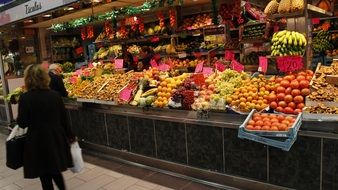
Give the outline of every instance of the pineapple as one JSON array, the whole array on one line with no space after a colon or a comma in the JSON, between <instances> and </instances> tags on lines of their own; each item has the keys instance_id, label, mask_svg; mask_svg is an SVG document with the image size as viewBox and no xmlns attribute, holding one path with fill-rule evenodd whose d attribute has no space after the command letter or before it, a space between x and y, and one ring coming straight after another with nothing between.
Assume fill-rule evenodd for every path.
<instances>
[{"instance_id":1,"label":"pineapple","mask_svg":"<svg viewBox=\"0 0 338 190\"><path fill-rule=\"evenodd\" d=\"M291 0L281 0L279 4L278 11L278 13L282 14L285 13L289 13L291 9L292 3L291 5Z\"/></svg>"}]
</instances>

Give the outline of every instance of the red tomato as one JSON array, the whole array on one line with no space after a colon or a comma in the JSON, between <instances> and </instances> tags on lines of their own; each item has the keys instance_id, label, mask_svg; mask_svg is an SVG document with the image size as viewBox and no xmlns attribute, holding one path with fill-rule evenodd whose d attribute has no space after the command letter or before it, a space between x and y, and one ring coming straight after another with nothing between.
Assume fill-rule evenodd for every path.
<instances>
[{"instance_id":1,"label":"red tomato","mask_svg":"<svg viewBox=\"0 0 338 190\"><path fill-rule=\"evenodd\" d=\"M302 112L300 109L295 109L294 112L295 115L297 115Z\"/></svg>"},{"instance_id":2,"label":"red tomato","mask_svg":"<svg viewBox=\"0 0 338 190\"><path fill-rule=\"evenodd\" d=\"M296 104L294 102L290 102L288 105L288 107L292 108L293 109L297 108L296 107Z\"/></svg>"},{"instance_id":3,"label":"red tomato","mask_svg":"<svg viewBox=\"0 0 338 190\"><path fill-rule=\"evenodd\" d=\"M299 82L297 80L293 80L290 84L291 88L294 89L298 89L299 87Z\"/></svg>"},{"instance_id":4,"label":"red tomato","mask_svg":"<svg viewBox=\"0 0 338 190\"><path fill-rule=\"evenodd\" d=\"M254 127L252 125L248 125L245 127L249 130L254 130Z\"/></svg>"},{"instance_id":5,"label":"red tomato","mask_svg":"<svg viewBox=\"0 0 338 190\"><path fill-rule=\"evenodd\" d=\"M276 92L279 93L284 93L286 89L284 87L280 86L279 85L276 89Z\"/></svg>"},{"instance_id":6,"label":"red tomato","mask_svg":"<svg viewBox=\"0 0 338 190\"><path fill-rule=\"evenodd\" d=\"M275 101L270 103L270 107L271 109L275 109L279 106L278 105Z\"/></svg>"},{"instance_id":7,"label":"red tomato","mask_svg":"<svg viewBox=\"0 0 338 190\"><path fill-rule=\"evenodd\" d=\"M309 81L305 80L303 80L299 82L299 84L301 89L305 88L309 88Z\"/></svg>"},{"instance_id":8,"label":"red tomato","mask_svg":"<svg viewBox=\"0 0 338 190\"><path fill-rule=\"evenodd\" d=\"M304 101L304 100L303 96L299 96L301 95L294 97L294 102L297 104L303 103Z\"/></svg>"},{"instance_id":9,"label":"red tomato","mask_svg":"<svg viewBox=\"0 0 338 190\"><path fill-rule=\"evenodd\" d=\"M278 128L280 132L281 131L286 131L288 127L286 124L280 124Z\"/></svg>"},{"instance_id":10,"label":"red tomato","mask_svg":"<svg viewBox=\"0 0 338 190\"><path fill-rule=\"evenodd\" d=\"M297 76L296 80L299 82L306 79L306 77L301 75L300 75L298 76Z\"/></svg>"},{"instance_id":11,"label":"red tomato","mask_svg":"<svg viewBox=\"0 0 338 190\"><path fill-rule=\"evenodd\" d=\"M271 102L272 102L277 100L277 96L275 94L271 94L268 96L268 100Z\"/></svg>"},{"instance_id":12,"label":"red tomato","mask_svg":"<svg viewBox=\"0 0 338 190\"><path fill-rule=\"evenodd\" d=\"M268 131L270 130L270 126L265 125L265 126L262 127L261 130Z\"/></svg>"},{"instance_id":13,"label":"red tomato","mask_svg":"<svg viewBox=\"0 0 338 190\"><path fill-rule=\"evenodd\" d=\"M255 122L255 126L262 126L264 124L263 121L260 120Z\"/></svg>"},{"instance_id":14,"label":"red tomato","mask_svg":"<svg viewBox=\"0 0 338 190\"><path fill-rule=\"evenodd\" d=\"M288 107L287 106L284 110L285 113L289 114L293 114L294 112L294 110L292 108Z\"/></svg>"},{"instance_id":15,"label":"red tomato","mask_svg":"<svg viewBox=\"0 0 338 190\"><path fill-rule=\"evenodd\" d=\"M270 120L272 124L277 123L280 121L276 118L274 118Z\"/></svg>"},{"instance_id":16,"label":"red tomato","mask_svg":"<svg viewBox=\"0 0 338 190\"><path fill-rule=\"evenodd\" d=\"M250 125L255 125L255 121L253 120L251 120L247 123Z\"/></svg>"},{"instance_id":17,"label":"red tomato","mask_svg":"<svg viewBox=\"0 0 338 190\"><path fill-rule=\"evenodd\" d=\"M297 74L299 76L306 76L307 75L306 72L302 71Z\"/></svg>"},{"instance_id":18,"label":"red tomato","mask_svg":"<svg viewBox=\"0 0 338 190\"><path fill-rule=\"evenodd\" d=\"M290 82L287 80L283 80L280 82L281 83L279 84L285 88L289 87L290 86Z\"/></svg>"},{"instance_id":19,"label":"red tomato","mask_svg":"<svg viewBox=\"0 0 338 190\"><path fill-rule=\"evenodd\" d=\"M277 77L275 81L277 82L275 83L279 83L284 79L280 77L279 77L278 78Z\"/></svg>"},{"instance_id":20,"label":"red tomato","mask_svg":"<svg viewBox=\"0 0 338 190\"><path fill-rule=\"evenodd\" d=\"M261 130L261 126L255 126L254 130Z\"/></svg>"},{"instance_id":21,"label":"red tomato","mask_svg":"<svg viewBox=\"0 0 338 190\"><path fill-rule=\"evenodd\" d=\"M278 115L277 118L279 121L280 122L281 122L286 118L284 116L280 115Z\"/></svg>"},{"instance_id":22,"label":"red tomato","mask_svg":"<svg viewBox=\"0 0 338 190\"><path fill-rule=\"evenodd\" d=\"M269 121L264 121L263 124L265 126L271 126L272 123Z\"/></svg>"},{"instance_id":23,"label":"red tomato","mask_svg":"<svg viewBox=\"0 0 338 190\"><path fill-rule=\"evenodd\" d=\"M314 72L311 70L306 70L306 74L312 76L313 76Z\"/></svg>"},{"instance_id":24,"label":"red tomato","mask_svg":"<svg viewBox=\"0 0 338 190\"><path fill-rule=\"evenodd\" d=\"M297 96L301 94L301 91L298 89L293 89L291 93L291 94L293 97Z\"/></svg>"},{"instance_id":25,"label":"red tomato","mask_svg":"<svg viewBox=\"0 0 338 190\"><path fill-rule=\"evenodd\" d=\"M270 131L278 131L278 128L274 126L270 128Z\"/></svg>"},{"instance_id":26,"label":"red tomato","mask_svg":"<svg viewBox=\"0 0 338 190\"><path fill-rule=\"evenodd\" d=\"M307 75L306 78L306 80L311 81L313 77L314 76Z\"/></svg>"},{"instance_id":27,"label":"red tomato","mask_svg":"<svg viewBox=\"0 0 338 190\"><path fill-rule=\"evenodd\" d=\"M282 113L284 110L282 107L278 106L276 109L276 111Z\"/></svg>"},{"instance_id":28,"label":"red tomato","mask_svg":"<svg viewBox=\"0 0 338 190\"><path fill-rule=\"evenodd\" d=\"M287 103L284 101L280 101L278 104L278 106L283 108L287 107Z\"/></svg>"},{"instance_id":29,"label":"red tomato","mask_svg":"<svg viewBox=\"0 0 338 190\"><path fill-rule=\"evenodd\" d=\"M292 95L286 95L284 98L285 102L288 103L292 102L293 100L293 99Z\"/></svg>"},{"instance_id":30,"label":"red tomato","mask_svg":"<svg viewBox=\"0 0 338 190\"><path fill-rule=\"evenodd\" d=\"M305 106L304 103L301 103L297 104L296 108L297 106L297 110L298 109L302 110L304 107Z\"/></svg>"},{"instance_id":31,"label":"red tomato","mask_svg":"<svg viewBox=\"0 0 338 190\"><path fill-rule=\"evenodd\" d=\"M259 116L254 117L253 119L255 122L260 121L261 121L262 118Z\"/></svg>"},{"instance_id":32,"label":"red tomato","mask_svg":"<svg viewBox=\"0 0 338 190\"><path fill-rule=\"evenodd\" d=\"M277 93L277 98L279 101L284 100L285 94L283 93L279 93L278 95Z\"/></svg>"},{"instance_id":33,"label":"red tomato","mask_svg":"<svg viewBox=\"0 0 338 190\"><path fill-rule=\"evenodd\" d=\"M292 90L292 89L293 88L289 87L285 90L285 94L291 94Z\"/></svg>"},{"instance_id":34,"label":"red tomato","mask_svg":"<svg viewBox=\"0 0 338 190\"><path fill-rule=\"evenodd\" d=\"M310 90L307 88L305 88L301 90L302 97L303 96L308 96L310 94Z\"/></svg>"},{"instance_id":35,"label":"red tomato","mask_svg":"<svg viewBox=\"0 0 338 190\"><path fill-rule=\"evenodd\" d=\"M282 79L287 80L290 82L295 79L295 76L293 75L288 75L286 76Z\"/></svg>"}]
</instances>

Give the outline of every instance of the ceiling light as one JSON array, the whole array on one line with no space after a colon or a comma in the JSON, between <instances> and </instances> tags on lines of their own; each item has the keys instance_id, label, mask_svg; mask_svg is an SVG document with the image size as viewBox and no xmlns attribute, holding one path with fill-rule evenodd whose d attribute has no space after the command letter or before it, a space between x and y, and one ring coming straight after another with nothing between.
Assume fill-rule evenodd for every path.
<instances>
[{"instance_id":1,"label":"ceiling light","mask_svg":"<svg viewBox=\"0 0 338 190\"><path fill-rule=\"evenodd\" d=\"M72 7L68 7L63 10L65 10L70 11L75 9Z\"/></svg>"},{"instance_id":2,"label":"ceiling light","mask_svg":"<svg viewBox=\"0 0 338 190\"><path fill-rule=\"evenodd\" d=\"M35 22L31 19L23 21L26 23L30 23Z\"/></svg>"},{"instance_id":3,"label":"ceiling light","mask_svg":"<svg viewBox=\"0 0 338 190\"><path fill-rule=\"evenodd\" d=\"M24 36L20 37L20 39L27 39L25 38L27 37Z\"/></svg>"},{"instance_id":4,"label":"ceiling light","mask_svg":"<svg viewBox=\"0 0 338 190\"><path fill-rule=\"evenodd\" d=\"M43 15L42 17L47 18L51 17L53 15L49 14L45 14L47 15Z\"/></svg>"}]
</instances>

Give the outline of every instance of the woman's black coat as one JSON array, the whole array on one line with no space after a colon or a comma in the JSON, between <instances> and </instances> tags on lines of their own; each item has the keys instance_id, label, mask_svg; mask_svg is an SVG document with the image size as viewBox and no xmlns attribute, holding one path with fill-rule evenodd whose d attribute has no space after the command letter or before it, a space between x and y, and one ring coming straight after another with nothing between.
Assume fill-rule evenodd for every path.
<instances>
[{"instance_id":1,"label":"woman's black coat","mask_svg":"<svg viewBox=\"0 0 338 190\"><path fill-rule=\"evenodd\" d=\"M17 121L20 127L24 128L28 127L24 150L24 178L34 178L48 174L57 174L72 167L72 160L70 150L69 140L74 138L69 125L67 117L67 113L61 97L57 92L47 89L43 90L31 90L25 93L20 96L19 105L18 117Z\"/></svg>"}]
</instances>

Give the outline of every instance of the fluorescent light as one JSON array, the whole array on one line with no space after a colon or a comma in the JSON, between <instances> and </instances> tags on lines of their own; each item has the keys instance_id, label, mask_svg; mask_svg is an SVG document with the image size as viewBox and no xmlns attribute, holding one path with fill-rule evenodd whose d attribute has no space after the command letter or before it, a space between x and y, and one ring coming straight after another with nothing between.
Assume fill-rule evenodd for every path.
<instances>
[{"instance_id":1,"label":"fluorescent light","mask_svg":"<svg viewBox=\"0 0 338 190\"><path fill-rule=\"evenodd\" d=\"M43 15L42 17L47 18L51 17L53 15L49 14L45 14L47 15Z\"/></svg>"}]
</instances>

